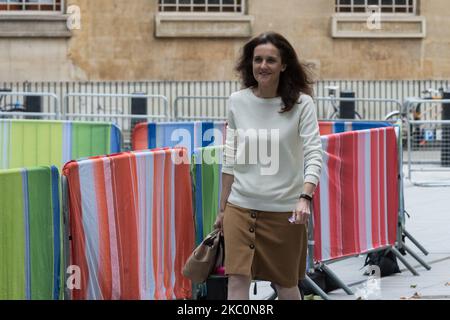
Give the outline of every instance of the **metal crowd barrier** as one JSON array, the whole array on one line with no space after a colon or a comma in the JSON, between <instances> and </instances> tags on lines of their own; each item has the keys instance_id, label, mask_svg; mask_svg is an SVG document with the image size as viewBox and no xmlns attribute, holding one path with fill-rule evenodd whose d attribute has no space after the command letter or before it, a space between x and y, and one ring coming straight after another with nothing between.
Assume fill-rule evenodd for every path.
<instances>
[{"instance_id":1,"label":"metal crowd barrier","mask_svg":"<svg viewBox=\"0 0 450 320\"><path fill-rule=\"evenodd\" d=\"M230 97L226 96L177 96L174 101L174 116L175 120L206 120L213 121L215 120L227 120L227 108L224 102ZM372 103L379 103L390 104L394 106L388 111L401 110L402 108L402 104L399 100L393 99L362 98L316 97L313 99L317 102L321 101L333 103L341 101L350 102L364 102L366 105ZM361 116L361 119L369 120L383 120L386 114L381 112L378 117L373 117L372 113L366 111L367 106L362 107L357 107L356 109ZM327 114L325 106L317 104L318 119L325 120L329 119L329 117L323 115ZM338 110L338 106L331 104L330 108L331 114ZM206 103L209 101L215 102L211 104ZM332 118L337 120L337 117Z\"/></svg>"},{"instance_id":2,"label":"metal crowd barrier","mask_svg":"<svg viewBox=\"0 0 450 320\"><path fill-rule=\"evenodd\" d=\"M167 121L170 117L170 113L169 102L166 96L160 95L154 95L141 93L127 94L80 93L68 93L64 95L63 115L64 119L74 119L76 118L85 120L104 119L111 121L118 125L121 129L124 136L124 143L128 145L133 127L139 122L152 120L159 121ZM136 113L133 114L133 104L132 99L145 99L145 106L140 105ZM147 101L157 99L160 103L148 105ZM78 103L70 104L70 98L78 98Z\"/></svg>"},{"instance_id":3,"label":"metal crowd barrier","mask_svg":"<svg viewBox=\"0 0 450 320\"><path fill-rule=\"evenodd\" d=\"M316 237L313 235L312 230L320 232L327 232L326 226L328 225L327 222L331 225L331 219L330 221L326 220L331 218L327 216L328 206L332 207L331 198L325 207L325 212L320 211L314 215L318 214L320 218L317 222L315 218L314 225L315 225L314 229L310 228L308 248L310 254L308 258L309 259L308 263L311 269L321 269L343 289L349 295L353 294L352 290L342 281L339 278L328 266L328 264L332 263L351 257L387 249L393 252L400 261L415 275L419 275L415 269L404 259L398 249L403 247L402 237L403 231L403 224L399 222L401 221L404 214L403 195L403 187L401 183L402 177L400 170L398 177L394 177L390 175L386 176L384 179L390 178L398 179L398 212L396 213L399 221L393 228L395 228L395 238L392 238L392 226L388 230L387 225L389 216L392 218L394 214L391 207L390 215L386 210L386 232L390 232L385 235L386 239L385 241L380 232L380 238L375 237L376 241L375 243L369 242L373 248L370 248L368 243L366 249L362 250L365 246L358 250L359 245L365 244L364 239L359 239L360 244L354 244L355 248L353 249L350 247L346 249L343 236L341 235L343 243L342 242L342 247L339 251L340 246L330 246L330 252L327 251L327 240L324 245L315 243ZM333 188L328 190L327 183L320 185L320 191L315 198L314 205L321 205L321 201L317 197L321 198L328 199L327 194L332 192ZM315 290L323 299L331 299L326 293L321 290ZM349 214L339 210L337 213L336 220L343 219L343 215ZM338 241L331 234L324 238L331 242L333 238L335 242ZM374 202L374 199L364 199L363 204L366 203L366 206L370 205L370 201ZM389 191L389 182L387 185L387 189L383 189L387 195L392 194L392 190ZM398 159L398 165L397 170L401 169L401 159ZM396 134L397 145L401 147L398 143L399 135ZM397 146L397 158L401 153ZM322 223L325 225L324 230L321 230ZM383 177L371 177L377 179L383 179ZM335 236L339 239L339 232L337 232ZM376 226L374 230L382 226L382 223L380 226ZM380 207L379 215L383 212ZM338 135L334 134L332 136L336 137ZM321 179L321 183L326 182ZM384 209L388 210L390 208L387 207ZM325 222L321 221L323 217ZM358 133L363 135L366 133ZM327 165L326 161L323 165ZM370 219L370 217L366 217L366 219ZM390 240L386 240L388 236ZM314 251L314 255L310 253ZM371 229L371 232L376 232ZM369 231L365 230L368 234ZM348 139L350 137L346 135ZM388 148L387 144L385 148ZM329 162L332 159L331 156ZM387 174L386 170L384 174ZM358 178L358 184L360 183ZM371 238L370 234L368 238ZM369 201L368 204L365 202ZM383 128L382 130L387 130ZM357 150L352 151L356 152ZM321 229L317 230L317 228Z\"/></svg>"},{"instance_id":4,"label":"metal crowd barrier","mask_svg":"<svg viewBox=\"0 0 450 320\"><path fill-rule=\"evenodd\" d=\"M169 108L169 103L167 97L160 95L153 95L137 93L138 94L111 94L89 93L69 93L64 95L64 101L63 116L66 118L82 117L87 118L107 118L116 119L120 118L131 119L143 119L147 120L152 119L161 119L166 120L170 117ZM117 102L115 110L118 113L110 112L97 113L77 112L69 112L69 97L88 98L111 98L110 102L114 98L135 98L156 99L163 100L164 111L163 109L164 114L131 114L133 113L123 114L125 108L130 109L127 104L124 109L117 107ZM99 103L99 99L97 99L97 111L107 111Z\"/></svg>"},{"instance_id":5,"label":"metal crowd barrier","mask_svg":"<svg viewBox=\"0 0 450 320\"><path fill-rule=\"evenodd\" d=\"M396 211L398 223L394 226L395 230L395 237L389 245L382 244L374 249L366 250L362 253L355 253L355 256L387 249L392 251L403 264L415 275L419 275L413 266L406 261L400 252L400 249L404 249L415 259L423 265L426 269L430 269L429 265L427 264L404 244L403 235L410 236L406 231L404 227L404 208L402 164L402 147L399 141L400 137L399 128L396 128L396 135L397 145L396 154L398 158L398 177L395 178L398 179L398 212ZM348 294L353 294L352 290L334 273L328 265L335 262L345 259L352 256L346 256L338 258L326 259L314 261L314 247L318 243L314 244L313 224L312 219L308 226L309 233L308 246L308 270L312 271L316 269L321 269L331 277ZM211 198L210 192L214 194L213 198L217 199L216 191L220 190L220 186L213 187L211 184L204 188L197 189L196 200L197 205L202 203L202 197ZM318 294L326 300L331 298L307 276L305 280L314 290ZM207 214L204 213L203 209L196 213L196 218L198 221L207 217L207 221L211 221L210 214L213 215L214 210L206 209ZM206 182L200 177L195 174L195 178L199 181L195 184ZM199 190L206 190L206 194L202 191L198 194ZM202 148L198 150L207 150L207 148ZM217 170L217 168L211 168L211 170ZM197 222L197 226L202 224ZM213 184L212 179L209 183ZM218 173L220 176L220 167ZM220 182L215 180L214 183ZM200 168L196 168L195 172Z\"/></svg>"},{"instance_id":6,"label":"metal crowd barrier","mask_svg":"<svg viewBox=\"0 0 450 320\"><path fill-rule=\"evenodd\" d=\"M64 276L63 272L61 244L62 239L59 191L59 178L58 169L53 166L41 166L37 167L26 167L7 170L0 170L0 221L2 233L0 239L0 250L2 258L0 266L0 300L58 300L62 298L62 290L65 283L61 280Z\"/></svg>"},{"instance_id":7,"label":"metal crowd barrier","mask_svg":"<svg viewBox=\"0 0 450 320\"><path fill-rule=\"evenodd\" d=\"M227 118L227 111L226 104L223 108L225 102L230 98L226 96L177 96L174 101L174 114L175 120L192 120L215 121L225 121ZM213 115L213 108L219 106L222 105L222 110L224 110L220 116ZM203 103L209 100L215 101L212 107ZM187 106L182 106L182 110L180 106L180 101L187 101L188 102ZM195 100L200 100L200 104L198 106L195 102ZM187 115L185 112L181 113L182 111L186 111L187 108Z\"/></svg>"},{"instance_id":8,"label":"metal crowd barrier","mask_svg":"<svg viewBox=\"0 0 450 320\"><path fill-rule=\"evenodd\" d=\"M70 270L77 264L79 272L88 276L81 278L79 288L65 288L65 298L73 300L111 300L123 299L148 300L189 299L192 294L190 281L181 272L184 263L195 247L193 212L192 188L189 165L172 161L172 157L184 157L186 150L177 148L162 150L148 150L130 153L122 153L88 159L83 159L66 163L62 172L62 192L64 219L64 266ZM66 282L70 275L66 273Z\"/></svg>"},{"instance_id":9,"label":"metal crowd barrier","mask_svg":"<svg viewBox=\"0 0 450 320\"><path fill-rule=\"evenodd\" d=\"M12 117L21 118L40 117L38 118L46 117L50 118L59 119L61 111L60 110L60 103L59 99L56 94L48 92L17 92L1 91L0 96L6 96L37 97L48 97L54 101L54 108L53 112L27 112L25 109L24 112L20 111L2 111L0 108L0 117ZM20 104L24 109L27 107Z\"/></svg>"},{"instance_id":10,"label":"metal crowd barrier","mask_svg":"<svg viewBox=\"0 0 450 320\"><path fill-rule=\"evenodd\" d=\"M396 106L398 111L402 110L402 105L401 101L394 99L367 98L360 98L356 97L354 98L326 97L314 97L314 102L330 102L329 108L331 108L328 113L324 105L321 111L319 104L316 103L318 108L317 112L319 120L334 120L338 119L338 116L329 119L330 111L332 115L339 111L339 106L333 104L333 103L342 101L345 102L355 102L355 111L357 111L361 117L361 119L368 120L383 120L386 115L386 111L384 114L379 113L379 117L371 117L369 112L367 112L367 106L359 107L356 104L356 102L364 102L365 104L372 103L389 103L395 106L391 111L395 111ZM328 115L324 117L321 115ZM351 120L357 120L356 118Z\"/></svg>"},{"instance_id":11,"label":"metal crowd barrier","mask_svg":"<svg viewBox=\"0 0 450 320\"><path fill-rule=\"evenodd\" d=\"M439 110L443 103L450 104L450 99L430 99L408 98L405 103L408 115L413 112L417 104L424 105L432 105L425 113L427 119L423 121L421 116L419 121L406 116L407 130L407 152L408 158L407 162L408 172L408 178L415 186L450 186L450 137L448 133L450 129L450 120L440 120L440 114ZM429 172L440 173L431 179L429 177ZM417 177L421 176L418 172L423 173L422 179L418 180ZM413 176L414 171L416 173L414 178Z\"/></svg>"}]
</instances>

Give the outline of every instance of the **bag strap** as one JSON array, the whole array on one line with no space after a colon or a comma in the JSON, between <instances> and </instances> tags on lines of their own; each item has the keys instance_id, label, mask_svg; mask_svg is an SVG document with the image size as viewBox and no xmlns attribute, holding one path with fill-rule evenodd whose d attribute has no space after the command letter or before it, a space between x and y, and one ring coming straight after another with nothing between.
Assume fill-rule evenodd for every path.
<instances>
[{"instance_id":1,"label":"bag strap","mask_svg":"<svg viewBox=\"0 0 450 320\"><path fill-rule=\"evenodd\" d=\"M225 254L225 250L224 239L223 235L219 234L219 238L218 247L216 251L215 262L216 260L216 268L217 266L221 266L224 264Z\"/></svg>"},{"instance_id":2,"label":"bag strap","mask_svg":"<svg viewBox=\"0 0 450 320\"><path fill-rule=\"evenodd\" d=\"M215 229L207 235L202 242L204 245L211 246L213 245L214 241L218 234L220 230L219 229Z\"/></svg>"}]
</instances>

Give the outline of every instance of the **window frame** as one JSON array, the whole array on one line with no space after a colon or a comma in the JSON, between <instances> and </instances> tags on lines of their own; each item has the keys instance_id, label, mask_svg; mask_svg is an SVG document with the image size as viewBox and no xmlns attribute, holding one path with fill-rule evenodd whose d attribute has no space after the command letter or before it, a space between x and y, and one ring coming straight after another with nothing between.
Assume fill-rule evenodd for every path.
<instances>
[{"instance_id":1,"label":"window frame","mask_svg":"<svg viewBox=\"0 0 450 320\"><path fill-rule=\"evenodd\" d=\"M0 6L6 6L6 9L0 9L0 14L64 14L65 10L65 0L0 0ZM42 10L42 6L53 6L53 10L43 9ZM17 9L18 6L22 7L19 9Z\"/></svg>"},{"instance_id":2,"label":"window frame","mask_svg":"<svg viewBox=\"0 0 450 320\"><path fill-rule=\"evenodd\" d=\"M179 10L180 4L179 5L180 0L174 0L176 4L168 4L160 3L166 0L158 0L158 14L172 14L195 15L234 15L232 16L241 15L245 15L247 7L246 4L246 0L233 0L234 2L233 7L235 8L240 7L240 11L225 11L221 10L224 5L221 0L219 0L219 4L208 4L206 0L204 4L194 4L193 1L195 0L190 0L190 4L182 4L181 8L182 7L189 7L192 9L188 11ZM219 7L219 11L208 11L209 6ZM166 11L160 9L162 8L167 7L173 7L175 6L177 10L170 10ZM205 7L206 10L202 11L201 10L197 11L192 10L196 7L200 8ZM238 1L242 2L239 4L235 3ZM225 5L227 8L232 6Z\"/></svg>"},{"instance_id":3,"label":"window frame","mask_svg":"<svg viewBox=\"0 0 450 320\"><path fill-rule=\"evenodd\" d=\"M392 12L384 12L381 9L381 15L388 16L418 16L418 0L405 0L406 4L402 5L396 4L395 2L400 0L392 0L393 4L389 5L382 5L383 0L376 0L379 2L374 6L385 7L392 7ZM368 6L372 6L375 4L369 4L368 0L364 0L364 5L355 5L353 0L347 0L351 4L343 4L339 3L344 0L335 0L334 11L335 15L343 16L366 15L369 13L367 10L361 11L354 11L355 6L358 8L367 8ZM395 12L395 8L405 8L406 12ZM350 11L339 11L340 7L350 8ZM408 8L412 7L412 12L409 12ZM411 5L408 4L409 1L413 1Z\"/></svg>"}]
</instances>

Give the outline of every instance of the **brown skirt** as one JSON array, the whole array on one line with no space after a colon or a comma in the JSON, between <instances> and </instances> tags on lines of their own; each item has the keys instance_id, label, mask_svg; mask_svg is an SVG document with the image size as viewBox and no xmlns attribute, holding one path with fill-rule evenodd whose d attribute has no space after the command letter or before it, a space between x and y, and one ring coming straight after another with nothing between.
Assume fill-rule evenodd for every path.
<instances>
[{"instance_id":1,"label":"brown skirt","mask_svg":"<svg viewBox=\"0 0 450 320\"><path fill-rule=\"evenodd\" d=\"M225 246L225 274L249 275L252 279L269 281L286 288L297 286L299 280L304 279L306 268L307 242L307 232L306 225L292 224L287 220L293 212L267 212L243 208L228 202L225 209L223 223Z\"/></svg>"}]
</instances>

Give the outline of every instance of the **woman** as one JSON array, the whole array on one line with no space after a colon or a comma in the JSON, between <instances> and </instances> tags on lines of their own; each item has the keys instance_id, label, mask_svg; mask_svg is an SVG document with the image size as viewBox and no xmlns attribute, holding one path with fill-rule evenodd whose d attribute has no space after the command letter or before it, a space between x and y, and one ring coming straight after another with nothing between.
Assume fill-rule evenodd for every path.
<instances>
[{"instance_id":1,"label":"woman","mask_svg":"<svg viewBox=\"0 0 450 320\"><path fill-rule=\"evenodd\" d=\"M300 299L298 281L304 278L306 266L307 234L306 224L309 218L312 195L319 180L322 163L322 153L315 107L312 98L312 84L305 66L300 63L294 49L283 36L271 32L261 34L246 43L237 66L244 88L230 95L226 144L224 155L220 212L214 225L224 232L225 246L225 270L228 275L228 300L248 299L251 279L271 281L277 291L279 299Z\"/></svg>"}]
</instances>

